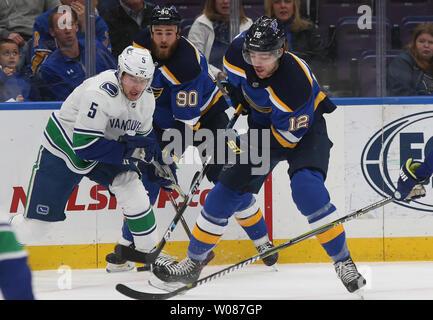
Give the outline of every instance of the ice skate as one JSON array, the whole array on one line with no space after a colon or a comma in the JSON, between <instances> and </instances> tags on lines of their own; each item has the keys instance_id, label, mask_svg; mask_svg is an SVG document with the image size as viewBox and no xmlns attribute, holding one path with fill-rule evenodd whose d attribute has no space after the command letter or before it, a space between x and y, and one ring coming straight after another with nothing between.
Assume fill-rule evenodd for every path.
<instances>
[{"instance_id":1,"label":"ice skate","mask_svg":"<svg viewBox=\"0 0 433 320\"><path fill-rule=\"evenodd\" d=\"M149 285L162 290L167 291L172 291L184 285L182 283L172 282L167 282L161 279L155 275L155 269L159 275L160 270L167 270L178 264L178 262L174 260L171 256L164 252L162 252L156 259L154 263L151 266L152 275L148 281Z\"/></svg>"},{"instance_id":2,"label":"ice skate","mask_svg":"<svg viewBox=\"0 0 433 320\"><path fill-rule=\"evenodd\" d=\"M162 251L158 256L154 262L151 266L152 271L155 267L167 267L179 263L173 259L177 258L178 257L173 257L169 255L166 251Z\"/></svg>"},{"instance_id":3,"label":"ice skate","mask_svg":"<svg viewBox=\"0 0 433 320\"><path fill-rule=\"evenodd\" d=\"M203 268L206 264L201 261L194 260L187 257L181 261L170 264L165 264L163 265L155 263L153 267L153 274L159 279L165 282L173 283L174 282L179 282L185 284L192 283L198 279Z\"/></svg>"},{"instance_id":4,"label":"ice skate","mask_svg":"<svg viewBox=\"0 0 433 320\"><path fill-rule=\"evenodd\" d=\"M108 263L107 262L106 270L108 273L119 272L125 272L133 270L135 267L135 263L122 258L116 252L112 252L112 253L107 254L105 259Z\"/></svg>"},{"instance_id":5,"label":"ice skate","mask_svg":"<svg viewBox=\"0 0 433 320\"><path fill-rule=\"evenodd\" d=\"M350 257L348 259L335 263L334 266L338 277L342 282L346 288L350 293L358 293L360 289L366 285L366 281L364 277L359 273L354 263Z\"/></svg>"}]
</instances>

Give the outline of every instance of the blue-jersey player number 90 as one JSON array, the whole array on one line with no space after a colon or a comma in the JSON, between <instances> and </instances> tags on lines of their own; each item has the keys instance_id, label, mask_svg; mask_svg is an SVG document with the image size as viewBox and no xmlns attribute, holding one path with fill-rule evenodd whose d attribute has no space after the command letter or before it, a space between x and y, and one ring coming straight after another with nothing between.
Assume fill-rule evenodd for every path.
<instances>
[{"instance_id":1,"label":"blue-jersey player number 90","mask_svg":"<svg viewBox=\"0 0 433 320\"><path fill-rule=\"evenodd\" d=\"M188 107L186 106L192 107L196 107L198 104L198 93L196 90L186 91L182 90L176 93L176 102L177 106L182 107Z\"/></svg>"},{"instance_id":2,"label":"blue-jersey player number 90","mask_svg":"<svg viewBox=\"0 0 433 320\"><path fill-rule=\"evenodd\" d=\"M431 125L433 116L433 111L429 111L414 114L400 118L387 124L373 135L364 147L361 157L361 166L364 177L370 186L378 193L382 196L392 195L396 188L396 184L399 170L408 158L413 158L414 160L423 161L426 154L433 149L433 129ZM395 203L399 205L417 210L433 212L433 203L431 193L427 192L427 196L409 203L399 202ZM431 183L430 178L425 184L426 190Z\"/></svg>"}]
</instances>

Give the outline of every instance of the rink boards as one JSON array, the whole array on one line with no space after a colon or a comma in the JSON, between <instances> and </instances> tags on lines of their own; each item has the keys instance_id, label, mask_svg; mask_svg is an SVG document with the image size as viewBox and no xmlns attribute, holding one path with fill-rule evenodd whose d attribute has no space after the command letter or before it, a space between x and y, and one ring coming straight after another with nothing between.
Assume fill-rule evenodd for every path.
<instances>
[{"instance_id":1,"label":"rink boards","mask_svg":"<svg viewBox=\"0 0 433 320\"><path fill-rule=\"evenodd\" d=\"M330 165L326 182L331 198L341 216L379 200L395 190L399 167L408 156L422 161L426 153L433 148L433 100L426 98L386 98L382 99L333 99L339 107L333 114L326 115L329 134L334 144L331 154ZM114 197L110 196L108 191L85 178L71 196L66 209L67 221L53 224L52 231L39 241L27 245L33 270L55 269L64 264L76 268L105 267L105 254L111 251L120 234L122 215ZM431 180L426 183L427 196L419 201L408 204L393 203L345 224L349 247L355 260L362 261L433 260L433 254L430 249L433 244L433 194L431 190ZM0 104L0 143L3 151L0 160L0 211L5 214L23 213L28 183L45 124L51 112L59 107L59 103L34 104L30 103L16 104ZM258 196L272 236L276 245L310 230L308 224L291 200L290 182L287 173L287 164L281 163L275 169ZM216 250L217 255L213 263L234 263L255 253L255 249L235 220L231 219L226 232ZM280 263L301 262L325 262L329 261L315 239L310 239L280 252ZM166 195L161 193L155 205L159 234L164 232L174 216L174 211ZM189 164L195 157L192 148L181 162L178 174L181 187L186 191L194 174L200 167L199 163ZM191 230L211 185L206 179L202 184L190 207L184 214ZM185 256L188 239L180 223L173 233L166 248L168 252L181 258ZM242 117L236 125L240 130L246 127L246 119Z\"/></svg>"}]
</instances>

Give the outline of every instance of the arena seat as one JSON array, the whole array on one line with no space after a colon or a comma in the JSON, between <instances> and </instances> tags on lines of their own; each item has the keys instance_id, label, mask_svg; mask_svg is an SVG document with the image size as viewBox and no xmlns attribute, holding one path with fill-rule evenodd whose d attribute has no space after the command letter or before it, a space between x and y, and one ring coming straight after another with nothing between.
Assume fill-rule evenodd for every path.
<instances>
[{"instance_id":1,"label":"arena seat","mask_svg":"<svg viewBox=\"0 0 433 320\"><path fill-rule=\"evenodd\" d=\"M401 25L402 19L409 16L424 16L433 15L433 0L386 0L386 13L387 17L393 25Z\"/></svg>"},{"instance_id":2,"label":"arena seat","mask_svg":"<svg viewBox=\"0 0 433 320\"><path fill-rule=\"evenodd\" d=\"M350 67L352 59L359 59L363 51L376 49L376 23L374 17L372 20L372 29L360 29L358 26L358 17L347 17L339 20L335 31L337 75L339 80L345 80L350 78ZM386 26L387 38L387 50L391 50L391 26L388 22Z\"/></svg>"},{"instance_id":3,"label":"arena seat","mask_svg":"<svg viewBox=\"0 0 433 320\"><path fill-rule=\"evenodd\" d=\"M361 55L361 57L358 62L359 88L359 96L364 97L376 97L376 85L377 81L376 72L376 58L377 58L375 49L370 51L364 51ZM389 65L393 59L402 52L399 50L390 50L386 52L386 65Z\"/></svg>"},{"instance_id":4,"label":"arena seat","mask_svg":"<svg viewBox=\"0 0 433 320\"><path fill-rule=\"evenodd\" d=\"M358 11L359 6L367 4L373 8L372 0L330 0L319 0L317 7L316 19L316 23L319 27L319 31L323 38L324 39L328 39L330 26L335 26L339 20L343 17L352 16L356 16Z\"/></svg>"},{"instance_id":5,"label":"arena seat","mask_svg":"<svg viewBox=\"0 0 433 320\"><path fill-rule=\"evenodd\" d=\"M424 22L433 22L433 15L429 16L408 16L402 19L402 21L400 25L400 37L402 45L405 46L408 44L412 35L413 31L418 24Z\"/></svg>"}]
</instances>

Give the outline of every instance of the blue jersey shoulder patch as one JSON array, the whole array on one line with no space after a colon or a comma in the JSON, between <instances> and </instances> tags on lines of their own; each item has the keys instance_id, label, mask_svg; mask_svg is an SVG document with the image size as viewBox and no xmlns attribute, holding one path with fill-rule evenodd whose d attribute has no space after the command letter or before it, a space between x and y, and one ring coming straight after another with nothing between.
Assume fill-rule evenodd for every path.
<instances>
[{"instance_id":1,"label":"blue jersey shoulder patch","mask_svg":"<svg viewBox=\"0 0 433 320\"><path fill-rule=\"evenodd\" d=\"M118 95L119 89L117 85L111 82L105 82L99 87L103 90L108 93L111 97L115 97Z\"/></svg>"}]
</instances>

